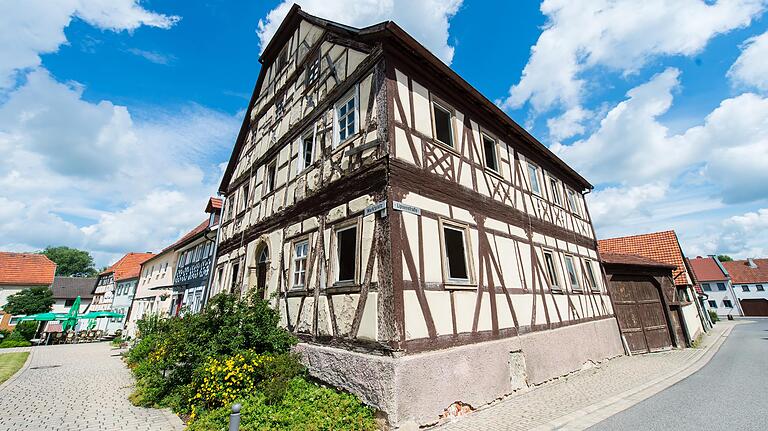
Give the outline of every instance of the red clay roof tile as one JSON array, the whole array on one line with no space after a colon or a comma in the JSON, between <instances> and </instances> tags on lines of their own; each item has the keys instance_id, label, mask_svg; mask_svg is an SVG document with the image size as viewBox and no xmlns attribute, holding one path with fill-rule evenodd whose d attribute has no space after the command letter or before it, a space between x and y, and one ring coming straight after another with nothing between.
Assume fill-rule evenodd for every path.
<instances>
[{"instance_id":1,"label":"red clay roof tile","mask_svg":"<svg viewBox=\"0 0 768 431\"><path fill-rule=\"evenodd\" d=\"M692 278L688 273L684 261L684 257L675 232L671 230L660 232L599 240L598 247L601 254L608 253L628 254L637 255L677 267L673 272L673 278L677 286L694 284Z\"/></svg>"},{"instance_id":2,"label":"red clay roof tile","mask_svg":"<svg viewBox=\"0 0 768 431\"><path fill-rule=\"evenodd\" d=\"M723 265L728 272L731 278L733 284L747 284L764 283L768 284L768 259L753 259L753 261L757 267L753 268L750 267L747 260L738 260L727 262L723 262Z\"/></svg>"},{"instance_id":3,"label":"red clay roof tile","mask_svg":"<svg viewBox=\"0 0 768 431\"><path fill-rule=\"evenodd\" d=\"M139 253L129 252L114 264L101 273L102 274L114 273L114 280L116 281L139 277L141 264L145 261L153 257L154 253Z\"/></svg>"},{"instance_id":4,"label":"red clay roof tile","mask_svg":"<svg viewBox=\"0 0 768 431\"><path fill-rule=\"evenodd\" d=\"M57 265L44 255L36 253L22 253L0 252L0 285L52 285Z\"/></svg>"},{"instance_id":5,"label":"red clay roof tile","mask_svg":"<svg viewBox=\"0 0 768 431\"><path fill-rule=\"evenodd\" d=\"M702 282L713 281L722 281L727 279L727 277L722 271L713 257L697 257L689 260L692 269L698 281Z\"/></svg>"}]
</instances>

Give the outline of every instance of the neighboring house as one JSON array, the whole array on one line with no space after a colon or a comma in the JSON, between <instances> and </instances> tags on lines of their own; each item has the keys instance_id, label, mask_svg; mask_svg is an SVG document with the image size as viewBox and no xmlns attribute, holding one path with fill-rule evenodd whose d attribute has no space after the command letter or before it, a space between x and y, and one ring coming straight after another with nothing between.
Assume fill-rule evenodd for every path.
<instances>
[{"instance_id":1,"label":"neighboring house","mask_svg":"<svg viewBox=\"0 0 768 431\"><path fill-rule=\"evenodd\" d=\"M97 277L74 277L56 276L51 287L55 301L52 312L61 313L65 313L69 312L77 297L81 298L79 313L85 313L92 300L93 296L92 292L97 280Z\"/></svg>"},{"instance_id":2,"label":"neighboring house","mask_svg":"<svg viewBox=\"0 0 768 431\"><path fill-rule=\"evenodd\" d=\"M254 291L274 304L281 314L282 324L304 341L298 347L315 376L360 395L365 402L384 411L392 425L433 423L454 401L480 407L526 386L538 384L581 368L584 364L624 353L598 258L596 239L583 195L593 186L392 21L360 29L313 17L294 5L261 56L261 71L220 187L225 203L212 293Z\"/></svg>"},{"instance_id":3,"label":"neighboring house","mask_svg":"<svg viewBox=\"0 0 768 431\"><path fill-rule=\"evenodd\" d=\"M736 316L742 316L743 314L739 303L737 294L734 290L729 273L723 265L715 256L701 257L700 256L694 259L689 259L690 264L698 282L698 285L705 296L704 303L707 310L714 311L719 317Z\"/></svg>"},{"instance_id":4,"label":"neighboring house","mask_svg":"<svg viewBox=\"0 0 768 431\"><path fill-rule=\"evenodd\" d=\"M8 297L27 288L41 286L50 287L53 282L56 269L56 264L42 254L34 253L24 253L0 252L0 329L13 329L21 316L13 316L3 311L2 307L7 304Z\"/></svg>"},{"instance_id":5,"label":"neighboring house","mask_svg":"<svg viewBox=\"0 0 768 431\"><path fill-rule=\"evenodd\" d=\"M177 257L176 267L173 280L173 292L171 310L171 315L178 315L183 311L197 313L203 308L208 297L207 289L216 246L222 203L221 199L211 198L207 204L206 211L209 217L171 246Z\"/></svg>"},{"instance_id":6,"label":"neighboring house","mask_svg":"<svg viewBox=\"0 0 768 431\"><path fill-rule=\"evenodd\" d=\"M675 232L667 231L598 240L600 254L624 254L641 256L662 263L674 266L673 277L675 288L674 296L670 298L669 305L672 312L671 316L678 317L686 339L686 344L690 345L708 326L709 319L702 307L695 289L695 278L687 266L686 261ZM677 326L674 322L672 326Z\"/></svg>"},{"instance_id":7,"label":"neighboring house","mask_svg":"<svg viewBox=\"0 0 768 431\"><path fill-rule=\"evenodd\" d=\"M738 260L722 263L730 276L734 292L739 301L739 304L745 316L768 316L768 295L766 291L768 288L768 259L751 258L744 260Z\"/></svg>"},{"instance_id":8,"label":"neighboring house","mask_svg":"<svg viewBox=\"0 0 768 431\"><path fill-rule=\"evenodd\" d=\"M126 336L135 337L137 329L136 322L150 314L165 316L169 315L171 308L171 291L173 284L173 277L176 259L176 254L170 246L141 264L140 275L129 314L126 320L125 329Z\"/></svg>"},{"instance_id":9,"label":"neighboring house","mask_svg":"<svg viewBox=\"0 0 768 431\"><path fill-rule=\"evenodd\" d=\"M151 253L136 253L132 252L127 254L99 275L93 291L93 299L89 311L112 311L127 315L132 302L140 272L142 263L155 255ZM118 329L123 329L123 323L127 317L116 319L98 319L96 329L104 330L112 334Z\"/></svg>"}]
</instances>

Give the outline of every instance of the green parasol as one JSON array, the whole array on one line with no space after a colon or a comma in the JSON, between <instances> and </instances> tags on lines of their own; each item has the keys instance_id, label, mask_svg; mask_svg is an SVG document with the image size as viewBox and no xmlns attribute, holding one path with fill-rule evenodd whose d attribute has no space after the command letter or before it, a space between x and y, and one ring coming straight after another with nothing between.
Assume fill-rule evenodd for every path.
<instances>
[{"instance_id":1,"label":"green parasol","mask_svg":"<svg viewBox=\"0 0 768 431\"><path fill-rule=\"evenodd\" d=\"M123 318L125 314L118 313L111 311L93 311L95 312L90 312L83 315L79 316L80 319L85 319L106 318Z\"/></svg>"},{"instance_id":2,"label":"green parasol","mask_svg":"<svg viewBox=\"0 0 768 431\"><path fill-rule=\"evenodd\" d=\"M62 323L62 330L65 332L70 329L74 330L78 322L79 316L78 316L81 300L80 296L77 296L70 309Z\"/></svg>"},{"instance_id":3,"label":"green parasol","mask_svg":"<svg viewBox=\"0 0 768 431\"><path fill-rule=\"evenodd\" d=\"M29 320L34 321L49 321L66 320L66 314L62 313L44 312L46 313L41 313L25 316L19 319L19 321L25 321Z\"/></svg>"}]
</instances>

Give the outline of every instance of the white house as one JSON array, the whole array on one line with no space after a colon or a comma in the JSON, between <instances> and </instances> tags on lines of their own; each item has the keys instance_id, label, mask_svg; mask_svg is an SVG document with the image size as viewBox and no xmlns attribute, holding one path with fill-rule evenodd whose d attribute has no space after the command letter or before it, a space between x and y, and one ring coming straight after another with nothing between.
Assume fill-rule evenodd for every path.
<instances>
[{"instance_id":1,"label":"white house","mask_svg":"<svg viewBox=\"0 0 768 431\"><path fill-rule=\"evenodd\" d=\"M703 257L699 256L694 259L689 260L695 275L703 294L707 296L704 303L708 311L714 311L719 317L723 318L729 315L736 316L742 316L743 314L728 272L715 256Z\"/></svg>"},{"instance_id":2,"label":"white house","mask_svg":"<svg viewBox=\"0 0 768 431\"><path fill-rule=\"evenodd\" d=\"M768 292L765 291L768 286L768 259L749 258L745 260L739 260L728 262L724 262L723 265L730 276L735 296L738 300L741 310L745 316L768 316Z\"/></svg>"}]
</instances>

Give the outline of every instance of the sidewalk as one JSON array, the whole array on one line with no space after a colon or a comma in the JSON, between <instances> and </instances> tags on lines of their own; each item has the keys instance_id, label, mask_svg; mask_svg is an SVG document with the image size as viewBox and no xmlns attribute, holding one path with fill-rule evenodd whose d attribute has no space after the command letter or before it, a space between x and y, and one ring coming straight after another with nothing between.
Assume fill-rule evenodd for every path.
<instances>
[{"instance_id":1,"label":"sidewalk","mask_svg":"<svg viewBox=\"0 0 768 431\"><path fill-rule=\"evenodd\" d=\"M582 430L645 399L685 378L705 365L717 351L736 323L726 321L718 323L712 331L703 338L700 347L634 356L623 356L555 380L518 395L513 395L490 405L482 407L471 414L437 426L432 429L443 431L476 430L500 431L505 430Z\"/></svg>"}]
</instances>

